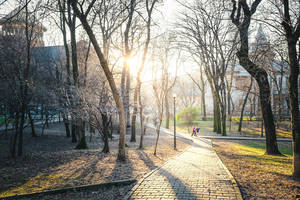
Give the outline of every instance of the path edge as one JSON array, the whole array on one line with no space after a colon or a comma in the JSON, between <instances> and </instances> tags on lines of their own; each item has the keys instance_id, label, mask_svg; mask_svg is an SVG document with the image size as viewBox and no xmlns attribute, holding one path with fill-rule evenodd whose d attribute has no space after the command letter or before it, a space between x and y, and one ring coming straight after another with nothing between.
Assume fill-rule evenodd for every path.
<instances>
[{"instance_id":1,"label":"path edge","mask_svg":"<svg viewBox=\"0 0 300 200\"><path fill-rule=\"evenodd\" d=\"M218 154L213 147L213 143L212 139L210 139L212 147L215 153L219 159L219 161L222 166L228 175L233 186L238 200L243 200L242 194L240 188L238 187L238 183L234 177L223 162L219 155Z\"/></svg>"}]
</instances>

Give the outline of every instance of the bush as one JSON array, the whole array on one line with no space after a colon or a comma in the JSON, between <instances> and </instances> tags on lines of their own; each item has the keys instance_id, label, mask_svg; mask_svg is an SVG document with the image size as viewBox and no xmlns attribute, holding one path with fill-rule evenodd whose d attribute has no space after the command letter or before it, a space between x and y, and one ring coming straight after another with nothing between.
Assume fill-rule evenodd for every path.
<instances>
[{"instance_id":1,"label":"bush","mask_svg":"<svg viewBox=\"0 0 300 200\"><path fill-rule=\"evenodd\" d=\"M190 125L195 121L200 119L200 108L194 107L185 107L187 108L183 108L176 116L177 121L178 121L185 124L190 124Z\"/></svg>"}]
</instances>

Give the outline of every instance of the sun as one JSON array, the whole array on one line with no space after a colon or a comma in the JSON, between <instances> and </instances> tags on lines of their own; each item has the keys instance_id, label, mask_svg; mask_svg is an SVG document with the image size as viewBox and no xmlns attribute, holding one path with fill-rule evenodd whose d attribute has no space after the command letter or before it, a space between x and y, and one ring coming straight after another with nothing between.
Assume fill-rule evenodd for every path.
<instances>
[{"instance_id":1,"label":"sun","mask_svg":"<svg viewBox=\"0 0 300 200\"><path fill-rule=\"evenodd\" d=\"M141 58L137 56L133 56L135 57L130 57L126 59L126 61L130 70L131 76L135 78L137 77L138 71L141 65ZM140 78L142 82L146 82L152 80L152 75L150 65L146 62L142 73Z\"/></svg>"}]
</instances>

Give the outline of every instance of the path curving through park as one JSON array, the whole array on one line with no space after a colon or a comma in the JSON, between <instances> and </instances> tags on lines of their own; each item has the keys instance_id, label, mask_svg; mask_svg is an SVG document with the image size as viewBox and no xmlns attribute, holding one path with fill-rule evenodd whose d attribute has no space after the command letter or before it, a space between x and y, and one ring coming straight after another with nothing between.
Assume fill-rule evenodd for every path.
<instances>
[{"instance_id":1,"label":"path curving through park","mask_svg":"<svg viewBox=\"0 0 300 200\"><path fill-rule=\"evenodd\" d=\"M181 154L170 160L160 168L151 174L134 187L124 199L181 199L206 199L204 200L213 199L228 199L241 200L242 197L235 181L228 170L223 164L212 147L211 140L199 138L195 138L192 146Z\"/></svg>"}]
</instances>

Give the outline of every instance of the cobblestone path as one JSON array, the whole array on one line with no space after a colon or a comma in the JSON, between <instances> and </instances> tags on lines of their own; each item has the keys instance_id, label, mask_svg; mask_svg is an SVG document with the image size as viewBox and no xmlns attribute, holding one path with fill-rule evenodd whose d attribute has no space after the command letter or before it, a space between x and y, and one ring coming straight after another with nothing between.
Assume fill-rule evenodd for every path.
<instances>
[{"instance_id":1,"label":"cobblestone path","mask_svg":"<svg viewBox=\"0 0 300 200\"><path fill-rule=\"evenodd\" d=\"M163 167L153 173L133 188L127 196L126 199L139 199L143 200L150 199L206 199L204 200L215 199L219 200L224 199L236 199L241 200L242 198L239 190L234 180L226 168L222 163L213 149L210 140L197 138L199 139L194 139L192 147L173 159L169 160Z\"/></svg>"}]
</instances>

